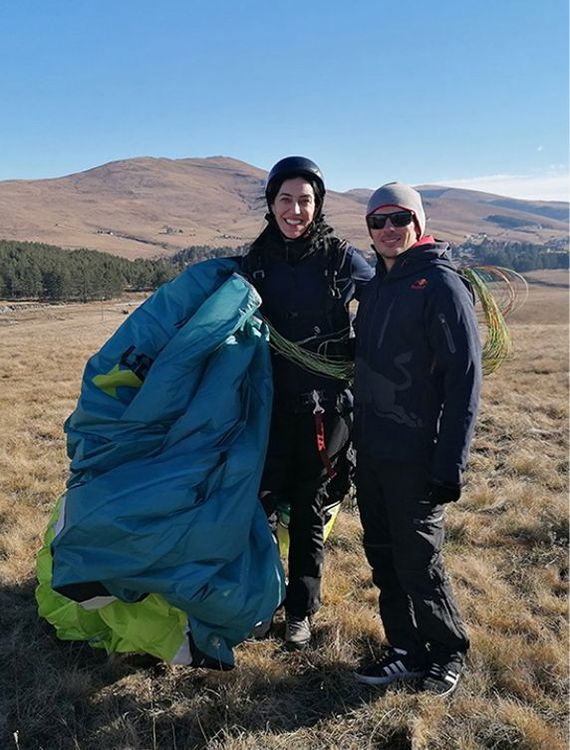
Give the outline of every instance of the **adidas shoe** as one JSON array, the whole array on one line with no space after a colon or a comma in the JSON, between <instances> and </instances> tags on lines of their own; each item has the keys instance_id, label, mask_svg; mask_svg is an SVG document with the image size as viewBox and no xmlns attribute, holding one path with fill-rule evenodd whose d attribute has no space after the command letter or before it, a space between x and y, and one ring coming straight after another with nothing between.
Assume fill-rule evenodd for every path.
<instances>
[{"instance_id":1,"label":"adidas shoe","mask_svg":"<svg viewBox=\"0 0 570 750\"><path fill-rule=\"evenodd\" d=\"M355 671L354 675L357 681L371 685L386 685L398 680L414 680L424 675L424 669L422 664L416 659L409 657L407 651L389 646L383 656L379 661L371 663Z\"/></svg>"},{"instance_id":2,"label":"adidas shoe","mask_svg":"<svg viewBox=\"0 0 570 750\"><path fill-rule=\"evenodd\" d=\"M455 691L458 685L460 679L462 668L462 662L458 660L451 660L451 661L440 663L432 663L424 678L421 688L422 691L442 697L449 695Z\"/></svg>"},{"instance_id":3,"label":"adidas shoe","mask_svg":"<svg viewBox=\"0 0 570 750\"><path fill-rule=\"evenodd\" d=\"M311 630L309 617L300 618L293 615L286 615L285 644L289 650L301 650L305 648L309 645L311 638Z\"/></svg>"}]
</instances>

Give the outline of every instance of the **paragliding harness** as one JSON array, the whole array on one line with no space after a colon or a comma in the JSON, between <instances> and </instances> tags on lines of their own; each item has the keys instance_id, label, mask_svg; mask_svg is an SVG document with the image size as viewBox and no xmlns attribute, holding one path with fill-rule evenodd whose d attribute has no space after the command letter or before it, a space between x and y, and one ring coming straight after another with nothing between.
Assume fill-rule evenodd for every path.
<instances>
[{"instance_id":1,"label":"paragliding harness","mask_svg":"<svg viewBox=\"0 0 570 750\"><path fill-rule=\"evenodd\" d=\"M346 241L341 240L336 252L330 251L326 253L323 272L327 282L331 305L341 298L341 291L338 284L339 273L345 262L349 246ZM259 286L263 286L263 282L266 275L263 262L262 253L258 251L239 257L242 275L252 283L260 293Z\"/></svg>"},{"instance_id":2,"label":"paragliding harness","mask_svg":"<svg viewBox=\"0 0 570 750\"><path fill-rule=\"evenodd\" d=\"M312 393L314 404L313 413L315 424L315 429L317 448L323 464L327 472L328 478L333 479L337 476L326 449L326 443L323 416L325 409L321 405L319 395L319 391L315 390Z\"/></svg>"},{"instance_id":3,"label":"paragliding harness","mask_svg":"<svg viewBox=\"0 0 570 750\"><path fill-rule=\"evenodd\" d=\"M315 425L315 438L318 451L328 476L332 481L336 476L336 471L327 452L323 416L327 402L336 405L340 394L334 392L334 399L329 392L322 390L313 390L306 393L301 393L295 407L295 411L305 411L312 408ZM324 313L329 325L329 329L334 330L333 322L335 309L342 297L339 274L345 263L348 250L348 243L342 239L340 243L335 249L326 253L323 265L323 274L327 283L327 303ZM258 251L246 255L241 258L241 273L256 287L263 299L263 288L266 275L263 262L262 253ZM343 338L331 340L330 334L318 335L297 343L301 344L322 339L319 347L326 351L329 344L336 344L349 338L350 323L348 330L340 332Z\"/></svg>"}]
</instances>

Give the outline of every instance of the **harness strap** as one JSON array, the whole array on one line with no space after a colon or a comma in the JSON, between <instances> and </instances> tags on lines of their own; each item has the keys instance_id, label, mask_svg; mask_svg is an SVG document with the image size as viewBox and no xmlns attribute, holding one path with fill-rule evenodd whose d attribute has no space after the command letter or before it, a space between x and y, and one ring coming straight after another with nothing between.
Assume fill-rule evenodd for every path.
<instances>
[{"instance_id":1,"label":"harness strap","mask_svg":"<svg viewBox=\"0 0 570 750\"><path fill-rule=\"evenodd\" d=\"M332 479L336 477L336 473L326 449L326 442L323 415L325 411L320 403L319 392L315 390L312 393L313 400L315 405L313 411L315 422L315 431L317 448L323 464L327 472L328 477Z\"/></svg>"}]
</instances>

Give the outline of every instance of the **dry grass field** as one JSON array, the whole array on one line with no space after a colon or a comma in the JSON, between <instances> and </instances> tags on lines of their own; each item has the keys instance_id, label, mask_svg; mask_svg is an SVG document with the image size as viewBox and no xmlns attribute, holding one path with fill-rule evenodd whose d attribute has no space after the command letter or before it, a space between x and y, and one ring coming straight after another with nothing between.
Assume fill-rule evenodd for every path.
<instances>
[{"instance_id":1,"label":"dry grass field","mask_svg":"<svg viewBox=\"0 0 570 750\"><path fill-rule=\"evenodd\" d=\"M84 362L121 323L129 309L124 302L21 308L0 315L0 747L20 750L101 749L234 750L312 748L411 750L561 750L568 747L568 598L568 277L564 272L533 273L529 301L510 319L516 352L511 360L485 381L483 401L464 498L448 511L447 560L472 641L467 673L456 694L449 701L420 695L407 688L374 689L357 684L350 674L355 664L378 650L381 634L376 608L376 593L361 549L358 513L347 506L328 541L323 607L315 621L315 646L301 655L284 652L278 636L239 646L236 670L224 674L107 657L83 644L58 642L49 626L37 618L34 596L34 561L50 511L66 479L67 468L62 423L75 405Z\"/></svg>"}]
</instances>

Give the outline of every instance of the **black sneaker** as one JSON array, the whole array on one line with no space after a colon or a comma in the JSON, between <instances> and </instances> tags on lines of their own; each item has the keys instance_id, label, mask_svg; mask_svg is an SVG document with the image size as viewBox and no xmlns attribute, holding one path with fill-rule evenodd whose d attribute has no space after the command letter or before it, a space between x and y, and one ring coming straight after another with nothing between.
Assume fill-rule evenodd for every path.
<instances>
[{"instance_id":1,"label":"black sneaker","mask_svg":"<svg viewBox=\"0 0 570 750\"><path fill-rule=\"evenodd\" d=\"M389 647L379 661L371 663L355 671L354 675L357 681L371 685L386 685L398 680L414 680L424 676L424 668L418 659L414 659L408 655L407 651L397 648Z\"/></svg>"},{"instance_id":2,"label":"black sneaker","mask_svg":"<svg viewBox=\"0 0 570 750\"><path fill-rule=\"evenodd\" d=\"M421 691L442 697L449 695L455 691L459 682L463 666L462 661L455 659L448 661L439 663L435 662L431 664L425 676L421 686Z\"/></svg>"}]
</instances>

